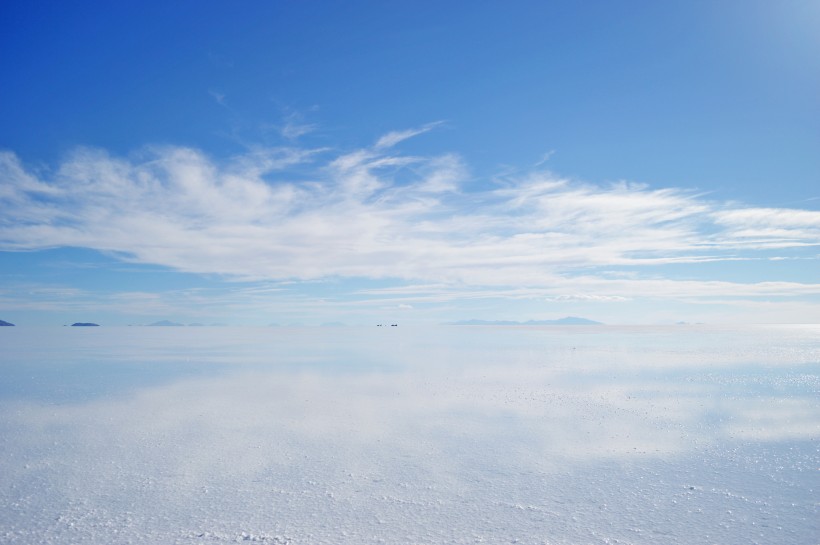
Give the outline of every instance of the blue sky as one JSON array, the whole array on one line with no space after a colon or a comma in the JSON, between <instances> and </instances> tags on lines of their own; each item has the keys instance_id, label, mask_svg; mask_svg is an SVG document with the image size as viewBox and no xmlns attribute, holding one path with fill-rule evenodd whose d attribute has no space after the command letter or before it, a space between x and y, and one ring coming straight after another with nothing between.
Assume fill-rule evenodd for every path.
<instances>
[{"instance_id":1,"label":"blue sky","mask_svg":"<svg viewBox=\"0 0 820 545\"><path fill-rule=\"evenodd\" d=\"M347 323L435 323L469 318L523 320L579 315L609 323L738 322L820 322L820 5L813 1L557 2L190 2L36 3L9 1L0 8L0 309L0 319L33 326L88 321L119 326L160 320L245 325Z\"/></svg>"}]
</instances>

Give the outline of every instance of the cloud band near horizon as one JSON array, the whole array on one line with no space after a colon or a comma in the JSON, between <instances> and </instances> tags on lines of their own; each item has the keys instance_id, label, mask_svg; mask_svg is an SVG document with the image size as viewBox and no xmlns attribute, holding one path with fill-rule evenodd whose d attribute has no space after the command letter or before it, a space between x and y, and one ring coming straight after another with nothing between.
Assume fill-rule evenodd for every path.
<instances>
[{"instance_id":1,"label":"cloud band near horizon","mask_svg":"<svg viewBox=\"0 0 820 545\"><path fill-rule=\"evenodd\" d=\"M389 132L370 147L348 151L287 147L253 150L224 161L187 147L147 147L129 156L116 156L99 149L78 148L52 169L26 167L12 151L0 153L0 251L32 251L60 247L81 247L114 254L125 261L158 265L184 272L221 275L235 280L314 280L338 276L482 287L516 286L542 288L572 282L588 284L598 269L627 267L654 278L657 265L754 260L817 259L816 247L820 244L820 212L793 208L762 208L712 200L708 196L680 188L659 189L623 182L603 186L579 182L542 170L480 182L472 178L467 162L455 153L414 157L397 152L396 145L433 127L434 123L417 130ZM816 285L781 282L803 292L817 293Z\"/></svg>"}]
</instances>

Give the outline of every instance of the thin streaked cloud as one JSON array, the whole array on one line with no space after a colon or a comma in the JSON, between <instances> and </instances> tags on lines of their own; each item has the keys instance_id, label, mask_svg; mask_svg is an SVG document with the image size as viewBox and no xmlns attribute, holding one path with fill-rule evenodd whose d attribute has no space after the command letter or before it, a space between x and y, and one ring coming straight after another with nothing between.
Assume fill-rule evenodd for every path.
<instances>
[{"instance_id":1,"label":"thin streaked cloud","mask_svg":"<svg viewBox=\"0 0 820 545\"><path fill-rule=\"evenodd\" d=\"M5 211L0 221L0 250L28 251L77 246L108 253L126 262L157 265L174 270L249 282L300 282L358 278L395 281L406 286L366 291L372 296L392 296L396 305L412 306L422 300L536 297L547 301L615 303L646 297L679 298L800 296L820 294L820 284L781 281L747 282L694 276L688 279L663 277L663 266L766 260L817 260L815 247L820 245L820 212L790 208L755 208L732 202L720 202L684 188L657 188L625 182L602 185L584 183L541 170L482 181L472 180L466 159L452 152L427 156L402 154L396 148L402 141L434 129L435 123L416 129L390 132L366 148L338 151L328 148L277 147L253 149L225 160L186 147L148 147L124 157L95 148L79 148L51 170L26 166L13 152L0 153L0 203ZM598 271L608 268L630 269L632 277L617 278Z\"/></svg>"}]
</instances>

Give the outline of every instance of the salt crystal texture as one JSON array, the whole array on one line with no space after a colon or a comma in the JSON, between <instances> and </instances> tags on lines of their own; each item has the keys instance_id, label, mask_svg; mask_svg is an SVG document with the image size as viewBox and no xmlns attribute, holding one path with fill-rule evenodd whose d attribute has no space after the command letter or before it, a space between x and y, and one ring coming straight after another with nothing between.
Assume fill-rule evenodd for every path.
<instances>
[{"instance_id":1,"label":"salt crystal texture","mask_svg":"<svg viewBox=\"0 0 820 545\"><path fill-rule=\"evenodd\" d=\"M0 543L92 543L437 544L442 543L811 544L820 542L818 507L820 414L820 327L692 328L450 327L431 329L309 329L109 328L80 336L56 328L43 343L43 331L0 330Z\"/></svg>"}]
</instances>

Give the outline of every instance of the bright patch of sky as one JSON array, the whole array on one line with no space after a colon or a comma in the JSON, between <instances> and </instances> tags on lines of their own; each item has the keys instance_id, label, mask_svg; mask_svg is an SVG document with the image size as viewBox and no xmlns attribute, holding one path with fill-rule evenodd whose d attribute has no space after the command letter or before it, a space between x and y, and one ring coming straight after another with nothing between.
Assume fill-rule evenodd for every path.
<instances>
[{"instance_id":1,"label":"bright patch of sky","mask_svg":"<svg viewBox=\"0 0 820 545\"><path fill-rule=\"evenodd\" d=\"M114 325L161 320L236 324L439 322L466 319L530 320L579 315L608 323L731 322L820 322L820 84L820 9L815 1L777 2L355 2L235 4L219 2L74 4L6 2L0 10L0 67L4 80L0 97L0 318L22 325L90 321Z\"/></svg>"}]
</instances>

